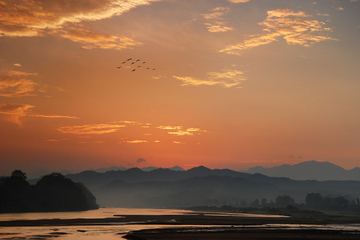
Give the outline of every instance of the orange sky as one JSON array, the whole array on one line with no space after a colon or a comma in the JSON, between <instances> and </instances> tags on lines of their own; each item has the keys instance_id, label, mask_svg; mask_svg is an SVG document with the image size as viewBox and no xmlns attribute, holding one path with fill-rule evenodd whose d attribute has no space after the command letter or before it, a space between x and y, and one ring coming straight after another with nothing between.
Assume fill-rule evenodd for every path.
<instances>
[{"instance_id":1,"label":"orange sky","mask_svg":"<svg viewBox=\"0 0 360 240\"><path fill-rule=\"evenodd\" d=\"M360 43L360 1L354 0L228 0L204 1L182 0L0 0L0 175L8 175L15 169L31 172L39 170L60 171L65 169L72 172L113 166L136 167L170 167L178 165L186 169L200 165L212 168L227 168L241 170L260 165L269 167L286 163L291 164L309 160L328 161L348 169L360 166Z\"/></svg>"}]
</instances>

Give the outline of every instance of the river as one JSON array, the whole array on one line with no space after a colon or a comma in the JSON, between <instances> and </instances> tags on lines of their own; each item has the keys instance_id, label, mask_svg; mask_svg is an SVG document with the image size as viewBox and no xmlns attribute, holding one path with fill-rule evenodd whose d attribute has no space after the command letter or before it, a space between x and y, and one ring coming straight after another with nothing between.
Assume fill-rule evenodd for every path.
<instances>
[{"instance_id":1,"label":"river","mask_svg":"<svg viewBox=\"0 0 360 240\"><path fill-rule=\"evenodd\" d=\"M66 226L16 227L0 227L0 239L10 239L15 240L20 239L25 240L36 239L41 240L50 239L69 240L73 239L84 240L102 239L111 240L120 239L130 231L136 230L147 229L162 228L169 227L169 225L163 225L143 224L134 222L114 223L109 223L105 225ZM115 216L128 215L179 215L193 213L193 211L169 209L145 209L123 208L99 208L101 209L79 212L65 212L43 213L26 213L0 214L0 221L19 220L57 219L68 219L89 218L94 219L111 218ZM316 225L294 224L267 224L263 225L256 225L250 227L259 228L278 228L312 229L337 229L353 231L360 231L360 225ZM262 215L246 214L238 213L232 214L222 213L225 215L237 215L243 217L265 217ZM194 227L185 225L171 225L171 227ZM214 227L208 225L196 226L199 227ZM266 217L280 217L275 215L272 216L266 215ZM210 215L215 213L208 213ZM222 226L215 226L218 228Z\"/></svg>"}]
</instances>

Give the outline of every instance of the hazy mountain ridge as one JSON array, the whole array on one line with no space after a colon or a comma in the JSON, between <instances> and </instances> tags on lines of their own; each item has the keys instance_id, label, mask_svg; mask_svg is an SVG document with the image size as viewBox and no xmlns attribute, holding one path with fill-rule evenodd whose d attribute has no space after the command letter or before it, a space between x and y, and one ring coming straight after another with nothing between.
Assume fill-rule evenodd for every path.
<instances>
[{"instance_id":1,"label":"hazy mountain ridge","mask_svg":"<svg viewBox=\"0 0 360 240\"><path fill-rule=\"evenodd\" d=\"M83 183L93 192L101 206L114 207L187 207L198 205L222 205L226 204L238 206L245 201L248 203L256 199L260 199L265 198L270 201L274 200L277 196L286 194L292 197L298 202L304 202L305 196L309 193L316 192L324 195L341 196L347 196L353 199L359 198L360 188L360 181L337 181L295 180L283 177L270 177L257 173L254 174L239 172L227 169L211 169L201 166L184 171L175 171L168 169L157 169L150 171L144 171L138 168L134 168L123 171L109 171L104 173L100 173L92 171L87 171L77 174L72 174L67 176L74 181Z\"/></svg>"},{"instance_id":2,"label":"hazy mountain ridge","mask_svg":"<svg viewBox=\"0 0 360 240\"><path fill-rule=\"evenodd\" d=\"M109 171L125 171L132 168L128 168L122 167L113 166L107 168L89 169L81 172L91 171L101 173L105 173ZM52 173L51 171L45 170L39 170L28 174L29 179L34 180L41 178L41 177ZM186 170L181 167L176 165L176 166L169 168L161 168L150 166L141 168L141 170L146 171L152 171L158 169L167 169L175 171L184 171ZM64 175L75 174L77 173L70 172L66 170L65 170L58 172Z\"/></svg>"},{"instance_id":3,"label":"hazy mountain ridge","mask_svg":"<svg viewBox=\"0 0 360 240\"><path fill-rule=\"evenodd\" d=\"M353 180L357 181L360 180L360 168L355 168L350 170L346 170L341 167L336 165L329 162L319 162L313 160L299 163L294 165L285 164L278 166L270 168L266 168L259 166L251 168L243 172L250 173L260 173L272 177L287 177L296 180L316 180L320 181L339 180Z\"/></svg>"}]
</instances>

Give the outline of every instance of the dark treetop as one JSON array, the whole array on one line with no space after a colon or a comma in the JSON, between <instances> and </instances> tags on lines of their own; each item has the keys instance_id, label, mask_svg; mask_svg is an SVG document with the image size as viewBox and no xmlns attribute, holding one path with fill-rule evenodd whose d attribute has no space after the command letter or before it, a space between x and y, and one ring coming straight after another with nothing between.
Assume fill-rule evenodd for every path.
<instances>
[{"instance_id":1,"label":"dark treetop","mask_svg":"<svg viewBox=\"0 0 360 240\"><path fill-rule=\"evenodd\" d=\"M26 174L19 170L14 170L10 177L6 177L0 178L0 213L33 212L45 212L68 211L81 211L93 209L97 209L99 207L93 194L81 183L76 183L59 173L53 173L43 177L34 185L29 184L26 179Z\"/></svg>"}]
</instances>

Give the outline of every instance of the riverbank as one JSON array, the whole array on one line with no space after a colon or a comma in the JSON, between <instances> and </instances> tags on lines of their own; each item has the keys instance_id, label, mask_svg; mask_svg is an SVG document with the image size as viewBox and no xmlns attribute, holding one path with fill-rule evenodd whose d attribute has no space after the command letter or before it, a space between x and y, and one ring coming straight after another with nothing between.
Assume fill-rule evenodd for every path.
<instances>
[{"instance_id":1,"label":"riverbank","mask_svg":"<svg viewBox=\"0 0 360 240\"><path fill-rule=\"evenodd\" d=\"M191 240L239 240L237 239L245 240L256 239L267 240L290 239L305 239L309 240L328 239L336 240L351 239L359 239L359 233L354 231L334 230L304 229L291 229L259 228L253 228L241 227L239 228L231 227L219 228L195 229L190 228L180 229L167 229L145 230L135 231L123 237L129 240L169 240L167 239L176 240L180 240L184 239Z\"/></svg>"},{"instance_id":2,"label":"riverbank","mask_svg":"<svg viewBox=\"0 0 360 240\"><path fill-rule=\"evenodd\" d=\"M290 216L268 215L260 215L237 213L215 212L186 212L188 213L163 215L123 215L118 213L110 215L112 217L90 218L80 218L62 219L58 218L46 219L37 219L0 221L0 226L7 229L17 228L40 227L51 229L55 228L62 232L68 233L63 230L67 227L77 227L78 234L90 234L92 230L85 229L90 226L101 228L112 227L112 231L120 233L120 228L127 226L127 233L121 232L124 238L131 240L174 239L201 240L259 239L359 239L360 235L360 217L348 216L329 215L321 213L297 213ZM131 227L137 225L136 229ZM75 236L76 232L71 235Z\"/></svg>"}]
</instances>

